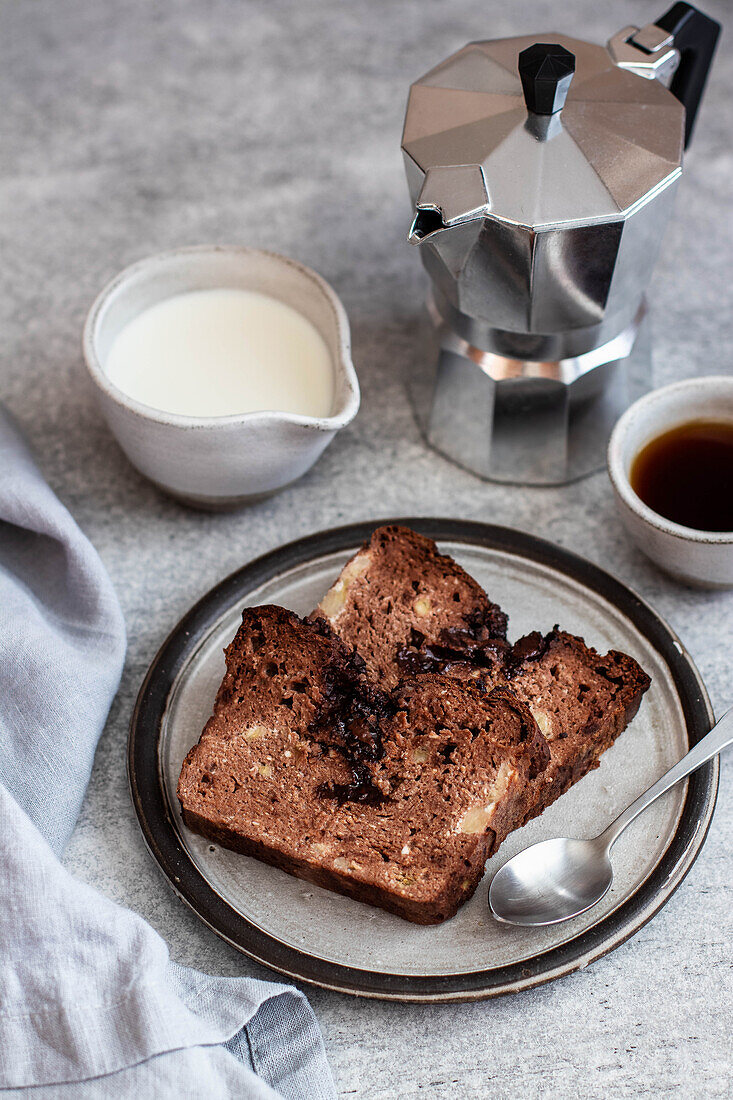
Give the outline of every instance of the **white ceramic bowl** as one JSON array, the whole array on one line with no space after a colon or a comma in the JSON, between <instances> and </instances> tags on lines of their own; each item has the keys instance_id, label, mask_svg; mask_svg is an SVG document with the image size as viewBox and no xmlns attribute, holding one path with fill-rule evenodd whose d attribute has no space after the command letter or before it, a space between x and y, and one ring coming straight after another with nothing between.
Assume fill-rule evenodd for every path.
<instances>
[{"instance_id":1,"label":"white ceramic bowl","mask_svg":"<svg viewBox=\"0 0 733 1100\"><path fill-rule=\"evenodd\" d=\"M733 587L733 532L709 532L692 529L667 520L647 506L630 487L629 476L633 459L649 441L670 429L695 419L727 420L733 423L733 376L708 376L679 382L649 393L631 406L619 420L611 435L608 451L608 469L621 518L627 530L643 552L664 570L686 583L707 587Z\"/></svg>"},{"instance_id":2,"label":"white ceramic bowl","mask_svg":"<svg viewBox=\"0 0 733 1100\"><path fill-rule=\"evenodd\" d=\"M147 258L122 271L100 294L88 314L83 337L84 356L107 423L132 464L155 484L187 503L210 508L234 506L264 497L295 481L315 462L337 431L351 421L359 408L360 392L350 353L350 330L345 310L331 287L312 270L283 256L244 247L204 246L178 249ZM283 301L314 323L330 350L334 374L334 402L330 416L319 418L283 412L261 412L202 418L166 413L138 402L117 388L105 374L105 361L116 335L131 319L145 309L173 295L183 292L224 287L258 291Z\"/></svg>"}]
</instances>

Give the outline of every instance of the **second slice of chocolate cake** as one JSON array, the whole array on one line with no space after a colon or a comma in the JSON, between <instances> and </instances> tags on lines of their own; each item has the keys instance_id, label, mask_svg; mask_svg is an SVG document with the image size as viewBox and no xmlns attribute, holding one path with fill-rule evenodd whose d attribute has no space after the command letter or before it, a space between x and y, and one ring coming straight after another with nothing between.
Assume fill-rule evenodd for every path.
<instances>
[{"instance_id":1,"label":"second slice of chocolate cake","mask_svg":"<svg viewBox=\"0 0 733 1100\"><path fill-rule=\"evenodd\" d=\"M387 690L394 688L403 675L396 659L400 650L410 644L416 630L427 643L436 643L453 632L463 635L475 645L506 636L507 617L497 605L491 602L482 588L451 556L441 554L433 541L407 528L392 525L378 528L345 566L312 615L311 619L324 618L347 646L356 650L364 661L368 672Z\"/></svg>"},{"instance_id":2,"label":"second slice of chocolate cake","mask_svg":"<svg viewBox=\"0 0 733 1100\"><path fill-rule=\"evenodd\" d=\"M446 645L428 645L416 634L411 645L400 651L398 663L404 675L430 674L475 684L480 690L491 691L504 685L529 707L548 743L551 755L547 768L533 781L534 803L527 817L536 816L598 764L601 755L610 747L635 716L651 681L635 659L617 650L601 655L578 637L555 628L546 635L534 632L512 644L495 640L480 646L465 643L462 649L454 636Z\"/></svg>"},{"instance_id":3,"label":"second slice of chocolate cake","mask_svg":"<svg viewBox=\"0 0 733 1100\"><path fill-rule=\"evenodd\" d=\"M651 681L634 658L614 650L602 656L581 639L556 628L547 635L534 632L511 645L506 639L507 616L454 560L440 553L432 541L403 527L380 527L348 563L313 615L325 617L335 632L364 659L368 669L384 684L393 687L403 677L430 673L474 684L486 691L506 685L529 706L551 748L551 762L533 784L534 806L528 816L536 816L599 762L600 757L632 720Z\"/></svg>"}]
</instances>

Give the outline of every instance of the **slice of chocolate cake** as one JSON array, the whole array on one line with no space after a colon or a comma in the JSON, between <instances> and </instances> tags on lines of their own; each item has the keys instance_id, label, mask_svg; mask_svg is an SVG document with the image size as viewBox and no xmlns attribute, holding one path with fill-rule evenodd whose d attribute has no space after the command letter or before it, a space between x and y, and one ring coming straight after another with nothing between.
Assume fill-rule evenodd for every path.
<instances>
[{"instance_id":1,"label":"slice of chocolate cake","mask_svg":"<svg viewBox=\"0 0 733 1100\"><path fill-rule=\"evenodd\" d=\"M430 645L415 633L411 645L403 648L396 661L404 675L431 674L471 682L489 692L501 686L507 686L528 705L550 747L551 761L534 783L535 804L530 816L537 815L598 763L601 755L627 727L637 712L651 679L631 656L614 650L602 656L578 637L555 628L544 636L536 631L513 643L494 639L479 646L454 634L445 637L443 645Z\"/></svg>"},{"instance_id":2,"label":"slice of chocolate cake","mask_svg":"<svg viewBox=\"0 0 733 1100\"><path fill-rule=\"evenodd\" d=\"M364 665L324 624L304 622L280 607L246 609L237 635L226 651L227 670L210 720L183 764L178 788L185 824L208 838L315 883L388 910L417 923L438 923L453 915L475 889L483 873L485 860L533 808L533 785L549 761L549 749L529 709L506 686L487 693L474 684L430 673L405 679L390 698L364 675Z\"/></svg>"},{"instance_id":3,"label":"slice of chocolate cake","mask_svg":"<svg viewBox=\"0 0 733 1100\"><path fill-rule=\"evenodd\" d=\"M476 645L493 638L506 638L507 619L501 609L491 602L479 584L450 557L440 554L433 541L409 529L397 526L385 526L378 529L347 564L311 616L324 618L349 648L355 648L365 662L368 672L387 690L394 689L402 674L396 662L396 654L410 642L416 629L427 642L438 642L447 632L458 631Z\"/></svg>"}]
</instances>

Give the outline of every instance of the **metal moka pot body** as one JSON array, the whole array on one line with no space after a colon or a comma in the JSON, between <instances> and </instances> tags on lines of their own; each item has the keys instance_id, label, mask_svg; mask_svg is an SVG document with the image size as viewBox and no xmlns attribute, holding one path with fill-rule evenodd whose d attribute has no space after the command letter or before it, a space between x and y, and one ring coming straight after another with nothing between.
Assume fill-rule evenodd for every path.
<instances>
[{"instance_id":1,"label":"metal moka pot body","mask_svg":"<svg viewBox=\"0 0 733 1100\"><path fill-rule=\"evenodd\" d=\"M470 44L411 85L402 143L414 217L410 233L432 282L429 306L437 348L433 370L422 374L412 389L429 442L451 458L488 479L554 485L585 475L601 465L614 420L650 386L651 350L644 297L672 208L682 162L717 37L718 25L686 4L677 4L656 25L626 28L602 47L554 33L541 43L531 36Z\"/></svg>"}]
</instances>

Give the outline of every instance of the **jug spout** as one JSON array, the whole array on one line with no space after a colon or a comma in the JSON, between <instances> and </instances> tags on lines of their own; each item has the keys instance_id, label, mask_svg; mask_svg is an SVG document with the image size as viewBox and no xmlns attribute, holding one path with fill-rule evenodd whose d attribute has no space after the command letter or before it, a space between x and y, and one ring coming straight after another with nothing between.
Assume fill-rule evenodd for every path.
<instances>
[{"instance_id":1,"label":"jug spout","mask_svg":"<svg viewBox=\"0 0 733 1100\"><path fill-rule=\"evenodd\" d=\"M425 175L424 181L415 205L415 213L408 236L410 243L419 244L468 221L481 219L489 212L490 204L483 170L480 165L460 165L456 166L438 166L429 168Z\"/></svg>"}]
</instances>

